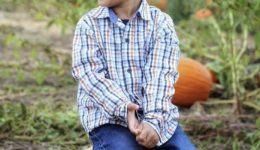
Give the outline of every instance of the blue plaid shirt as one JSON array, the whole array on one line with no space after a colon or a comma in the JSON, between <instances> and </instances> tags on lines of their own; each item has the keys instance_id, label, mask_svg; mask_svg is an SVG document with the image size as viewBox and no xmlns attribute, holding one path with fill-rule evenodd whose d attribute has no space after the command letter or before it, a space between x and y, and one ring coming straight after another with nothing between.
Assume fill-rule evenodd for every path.
<instances>
[{"instance_id":1,"label":"blue plaid shirt","mask_svg":"<svg viewBox=\"0 0 260 150\"><path fill-rule=\"evenodd\" d=\"M175 91L174 86L179 76L178 69L177 70L180 56L179 41L174 28L174 24L169 15L161 11L157 8L149 5L145 0L143 0L139 8L135 14L126 25L116 15L112 9L100 6L90 11L80 18L76 26L73 42L72 59L72 76L78 82L77 103L80 116L80 120L86 132L90 132L95 128L107 123L117 124L128 127L127 116L127 105L132 102L138 104L143 112L140 119L153 127L160 137L157 147L166 142L173 134L177 126L179 117L178 108L170 102Z\"/></svg>"}]
</instances>

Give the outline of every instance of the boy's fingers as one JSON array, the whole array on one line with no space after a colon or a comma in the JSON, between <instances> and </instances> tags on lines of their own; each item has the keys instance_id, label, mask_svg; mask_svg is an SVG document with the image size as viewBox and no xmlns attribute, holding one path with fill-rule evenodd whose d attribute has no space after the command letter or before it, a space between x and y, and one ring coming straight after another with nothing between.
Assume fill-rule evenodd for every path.
<instances>
[{"instance_id":1,"label":"boy's fingers","mask_svg":"<svg viewBox=\"0 0 260 150\"><path fill-rule=\"evenodd\" d=\"M138 135L142 132L143 126L142 122L141 124L136 124L136 126L135 126L137 130L137 135Z\"/></svg>"},{"instance_id":2,"label":"boy's fingers","mask_svg":"<svg viewBox=\"0 0 260 150\"><path fill-rule=\"evenodd\" d=\"M135 129L131 126L129 126L129 128L131 132L131 133L136 134L136 133Z\"/></svg>"},{"instance_id":3,"label":"boy's fingers","mask_svg":"<svg viewBox=\"0 0 260 150\"><path fill-rule=\"evenodd\" d=\"M159 141L155 136L151 141L150 145L151 143L151 147L155 147Z\"/></svg>"},{"instance_id":4,"label":"boy's fingers","mask_svg":"<svg viewBox=\"0 0 260 150\"><path fill-rule=\"evenodd\" d=\"M133 103L129 103L127 106L128 111L134 111L139 109L139 106L138 105Z\"/></svg>"},{"instance_id":5,"label":"boy's fingers","mask_svg":"<svg viewBox=\"0 0 260 150\"><path fill-rule=\"evenodd\" d=\"M136 138L137 141L143 144L144 143L146 142L146 138L148 133L147 132L144 128L142 131Z\"/></svg>"},{"instance_id":6,"label":"boy's fingers","mask_svg":"<svg viewBox=\"0 0 260 150\"><path fill-rule=\"evenodd\" d=\"M155 141L159 139L158 138L156 131L148 124L145 124L145 125L148 129L148 135L147 139L149 142L158 143Z\"/></svg>"},{"instance_id":7,"label":"boy's fingers","mask_svg":"<svg viewBox=\"0 0 260 150\"><path fill-rule=\"evenodd\" d=\"M138 121L135 116L134 111L130 111L128 114L129 129L131 132L132 133L136 135L138 134L139 130L137 129L139 129L138 125L139 127Z\"/></svg>"},{"instance_id":8,"label":"boy's fingers","mask_svg":"<svg viewBox=\"0 0 260 150\"><path fill-rule=\"evenodd\" d=\"M147 139L141 140L137 140L137 141L139 144L144 146L145 147L150 149L151 148L155 147L157 143L157 141L153 138L152 138L149 140L148 136Z\"/></svg>"},{"instance_id":9,"label":"boy's fingers","mask_svg":"<svg viewBox=\"0 0 260 150\"><path fill-rule=\"evenodd\" d=\"M136 135L137 133L137 132L136 128L135 128L133 123L131 121L129 124L129 129L131 132L132 133Z\"/></svg>"},{"instance_id":10,"label":"boy's fingers","mask_svg":"<svg viewBox=\"0 0 260 150\"><path fill-rule=\"evenodd\" d=\"M158 143L158 139L157 134L148 124L144 125L148 128L147 143L146 144L148 148L153 148Z\"/></svg>"},{"instance_id":11,"label":"boy's fingers","mask_svg":"<svg viewBox=\"0 0 260 150\"><path fill-rule=\"evenodd\" d=\"M141 134L139 134L136 138L136 140L139 144L144 146L148 148L152 148L155 147L158 141L156 136L154 132L151 132L151 128L145 124L143 123L140 124L142 125L144 129L142 130Z\"/></svg>"}]
</instances>

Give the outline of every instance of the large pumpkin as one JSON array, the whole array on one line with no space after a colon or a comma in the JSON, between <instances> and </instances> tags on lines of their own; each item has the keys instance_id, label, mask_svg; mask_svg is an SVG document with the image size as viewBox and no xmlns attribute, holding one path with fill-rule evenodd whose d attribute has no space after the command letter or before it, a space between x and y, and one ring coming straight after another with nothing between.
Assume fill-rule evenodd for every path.
<instances>
[{"instance_id":1,"label":"large pumpkin","mask_svg":"<svg viewBox=\"0 0 260 150\"><path fill-rule=\"evenodd\" d=\"M175 93L172 99L172 103L178 106L186 107L190 107L194 102L199 101L203 101L207 100L208 97L212 88L213 84L211 73L206 67L197 61L194 60L189 58L180 58L180 63L178 68L180 75L178 80L175 86Z\"/></svg>"},{"instance_id":2,"label":"large pumpkin","mask_svg":"<svg viewBox=\"0 0 260 150\"><path fill-rule=\"evenodd\" d=\"M167 9L168 4L168 0L147 0L149 4L155 6L164 11Z\"/></svg>"}]
</instances>

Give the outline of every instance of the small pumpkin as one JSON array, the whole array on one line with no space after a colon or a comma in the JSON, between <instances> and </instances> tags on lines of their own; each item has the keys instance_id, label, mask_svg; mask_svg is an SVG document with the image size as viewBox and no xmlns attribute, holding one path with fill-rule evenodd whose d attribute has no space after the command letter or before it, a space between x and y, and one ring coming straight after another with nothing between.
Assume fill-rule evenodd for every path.
<instances>
[{"instance_id":1,"label":"small pumpkin","mask_svg":"<svg viewBox=\"0 0 260 150\"><path fill-rule=\"evenodd\" d=\"M149 4L157 7L163 11L165 11L167 8L168 4L168 0L148 0L148 2Z\"/></svg>"},{"instance_id":2,"label":"small pumpkin","mask_svg":"<svg viewBox=\"0 0 260 150\"><path fill-rule=\"evenodd\" d=\"M172 103L178 106L186 107L190 107L191 105L197 101L203 101L207 100L211 90L213 86L212 75L209 69L198 61L189 58L181 57L178 69L180 74L179 78L175 86L175 93L172 99Z\"/></svg>"},{"instance_id":3,"label":"small pumpkin","mask_svg":"<svg viewBox=\"0 0 260 150\"><path fill-rule=\"evenodd\" d=\"M196 19L201 20L203 20L213 15L212 11L206 8L202 9L201 9L197 11L196 11L195 15Z\"/></svg>"}]
</instances>

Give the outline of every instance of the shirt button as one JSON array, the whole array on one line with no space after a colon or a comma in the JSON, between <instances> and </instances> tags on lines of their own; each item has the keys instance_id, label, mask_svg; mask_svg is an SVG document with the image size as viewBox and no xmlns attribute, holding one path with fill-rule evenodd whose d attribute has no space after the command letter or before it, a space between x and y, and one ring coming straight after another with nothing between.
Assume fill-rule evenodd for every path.
<instances>
[{"instance_id":1,"label":"shirt button","mask_svg":"<svg viewBox=\"0 0 260 150\"><path fill-rule=\"evenodd\" d=\"M128 67L127 72L130 73L131 71L130 67L129 69Z\"/></svg>"},{"instance_id":2,"label":"shirt button","mask_svg":"<svg viewBox=\"0 0 260 150\"><path fill-rule=\"evenodd\" d=\"M102 56L102 54L100 50L99 50L96 52L98 57L101 56Z\"/></svg>"},{"instance_id":3,"label":"shirt button","mask_svg":"<svg viewBox=\"0 0 260 150\"><path fill-rule=\"evenodd\" d=\"M126 41L124 42L129 43L129 39L128 38L124 40Z\"/></svg>"},{"instance_id":4,"label":"shirt button","mask_svg":"<svg viewBox=\"0 0 260 150\"><path fill-rule=\"evenodd\" d=\"M110 79L110 77L108 73L106 73L105 76L105 78Z\"/></svg>"}]
</instances>

